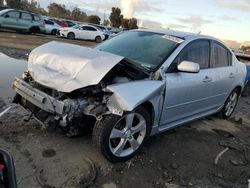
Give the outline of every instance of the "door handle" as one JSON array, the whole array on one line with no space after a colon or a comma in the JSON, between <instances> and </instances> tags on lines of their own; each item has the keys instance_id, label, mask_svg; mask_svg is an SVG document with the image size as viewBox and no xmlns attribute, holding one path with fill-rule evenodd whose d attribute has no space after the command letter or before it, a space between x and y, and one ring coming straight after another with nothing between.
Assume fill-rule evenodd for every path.
<instances>
[{"instance_id":1,"label":"door handle","mask_svg":"<svg viewBox=\"0 0 250 188\"><path fill-rule=\"evenodd\" d=\"M234 78L234 74L232 73L230 73L229 78Z\"/></svg>"},{"instance_id":2,"label":"door handle","mask_svg":"<svg viewBox=\"0 0 250 188\"><path fill-rule=\"evenodd\" d=\"M212 78L207 76L203 79L204 84L205 83L207 83L212 82Z\"/></svg>"}]
</instances>

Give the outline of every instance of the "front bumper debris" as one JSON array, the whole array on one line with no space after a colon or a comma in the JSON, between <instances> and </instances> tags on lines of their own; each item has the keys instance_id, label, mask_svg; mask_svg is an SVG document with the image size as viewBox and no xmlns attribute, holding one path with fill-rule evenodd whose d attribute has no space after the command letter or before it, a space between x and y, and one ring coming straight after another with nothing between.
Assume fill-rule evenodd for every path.
<instances>
[{"instance_id":1,"label":"front bumper debris","mask_svg":"<svg viewBox=\"0 0 250 188\"><path fill-rule=\"evenodd\" d=\"M58 100L39 90L35 88L34 88L24 81L18 78L15 78L15 79L12 86L14 91L25 99L29 101L31 103L45 111L46 111L53 114L63 115L64 109L64 102Z\"/></svg>"}]
</instances>

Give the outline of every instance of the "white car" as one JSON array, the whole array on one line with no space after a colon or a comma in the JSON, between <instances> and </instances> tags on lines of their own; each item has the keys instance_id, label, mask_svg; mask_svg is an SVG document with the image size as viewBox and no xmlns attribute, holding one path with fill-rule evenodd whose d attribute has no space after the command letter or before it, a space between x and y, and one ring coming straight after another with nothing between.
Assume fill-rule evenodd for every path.
<instances>
[{"instance_id":1,"label":"white car","mask_svg":"<svg viewBox=\"0 0 250 188\"><path fill-rule=\"evenodd\" d=\"M89 40L93 40L98 43L102 42L105 38L104 32L97 29L96 27L88 25L76 25L76 26L64 28L60 30L58 34L62 37L65 37L72 40L77 39Z\"/></svg>"},{"instance_id":2,"label":"white car","mask_svg":"<svg viewBox=\"0 0 250 188\"><path fill-rule=\"evenodd\" d=\"M61 29L62 27L56 23L52 21L45 19L44 18L45 28L45 33L47 34L56 35L57 31Z\"/></svg>"}]
</instances>

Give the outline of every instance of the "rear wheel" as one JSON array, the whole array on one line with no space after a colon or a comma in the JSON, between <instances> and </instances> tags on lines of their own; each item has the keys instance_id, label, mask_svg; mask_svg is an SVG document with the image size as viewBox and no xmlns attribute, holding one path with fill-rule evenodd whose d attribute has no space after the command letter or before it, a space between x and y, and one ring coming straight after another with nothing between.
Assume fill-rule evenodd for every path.
<instances>
[{"instance_id":1,"label":"rear wheel","mask_svg":"<svg viewBox=\"0 0 250 188\"><path fill-rule=\"evenodd\" d=\"M70 32L67 36L68 39L73 40L75 39L75 34L72 32Z\"/></svg>"},{"instance_id":2,"label":"rear wheel","mask_svg":"<svg viewBox=\"0 0 250 188\"><path fill-rule=\"evenodd\" d=\"M234 89L231 93L227 99L221 112L221 114L222 118L226 119L230 117L233 113L237 105L240 93L241 92L237 89Z\"/></svg>"},{"instance_id":3,"label":"rear wheel","mask_svg":"<svg viewBox=\"0 0 250 188\"><path fill-rule=\"evenodd\" d=\"M97 43L101 43L102 42L102 38L99 36L98 35L95 39L96 44Z\"/></svg>"},{"instance_id":4,"label":"rear wheel","mask_svg":"<svg viewBox=\"0 0 250 188\"><path fill-rule=\"evenodd\" d=\"M51 31L51 35L56 35L57 31L56 29L55 29Z\"/></svg>"},{"instance_id":5,"label":"rear wheel","mask_svg":"<svg viewBox=\"0 0 250 188\"><path fill-rule=\"evenodd\" d=\"M28 33L32 33L30 34L36 33L40 33L41 32L39 27L34 27L30 28L30 29Z\"/></svg>"},{"instance_id":6,"label":"rear wheel","mask_svg":"<svg viewBox=\"0 0 250 188\"><path fill-rule=\"evenodd\" d=\"M114 162L119 162L128 160L134 156L142 147L145 140L150 134L150 117L148 113L145 109L140 107L133 112L128 113L121 117L120 116L112 115L105 116L102 120L96 123L93 134L93 139L95 144L102 153L109 161Z\"/></svg>"}]
</instances>

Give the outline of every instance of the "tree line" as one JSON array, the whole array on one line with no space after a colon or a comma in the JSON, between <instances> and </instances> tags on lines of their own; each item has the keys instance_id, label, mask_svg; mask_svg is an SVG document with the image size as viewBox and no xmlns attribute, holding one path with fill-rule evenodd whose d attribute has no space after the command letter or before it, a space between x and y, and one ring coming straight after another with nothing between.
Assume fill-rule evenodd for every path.
<instances>
[{"instance_id":1,"label":"tree line","mask_svg":"<svg viewBox=\"0 0 250 188\"><path fill-rule=\"evenodd\" d=\"M41 7L39 3L35 0L6 0L7 6L7 7L17 9L34 12L35 13L43 15L48 16L66 19L78 21L83 22L87 22L96 24L100 24L101 20L100 16L95 15L91 15L89 16L83 11L77 7L71 8L73 9L69 9L64 5L63 4L51 3L47 8L47 10ZM104 25L109 25L113 27L117 27L119 28L120 26L127 29L137 29L137 21L135 18L129 19L124 18L119 8L113 7L112 10L110 17L110 20L104 20ZM3 6L3 0L0 0L0 6Z\"/></svg>"}]
</instances>

